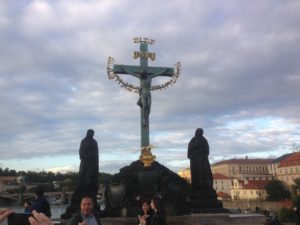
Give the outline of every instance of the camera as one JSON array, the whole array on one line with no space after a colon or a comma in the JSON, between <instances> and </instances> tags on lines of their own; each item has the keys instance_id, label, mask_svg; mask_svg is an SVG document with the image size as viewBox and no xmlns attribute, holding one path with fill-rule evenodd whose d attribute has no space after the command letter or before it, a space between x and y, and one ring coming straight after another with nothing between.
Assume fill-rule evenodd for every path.
<instances>
[{"instance_id":1,"label":"camera","mask_svg":"<svg viewBox=\"0 0 300 225\"><path fill-rule=\"evenodd\" d=\"M28 219L29 217L34 216L30 213L14 213L8 216L8 225L30 225L30 223Z\"/></svg>"}]
</instances>

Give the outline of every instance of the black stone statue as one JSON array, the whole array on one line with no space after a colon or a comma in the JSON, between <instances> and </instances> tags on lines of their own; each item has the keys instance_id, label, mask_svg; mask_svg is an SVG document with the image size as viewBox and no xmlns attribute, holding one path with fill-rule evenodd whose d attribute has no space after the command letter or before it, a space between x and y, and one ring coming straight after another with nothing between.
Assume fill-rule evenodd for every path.
<instances>
[{"instance_id":1,"label":"black stone statue","mask_svg":"<svg viewBox=\"0 0 300 225\"><path fill-rule=\"evenodd\" d=\"M209 145L206 139L203 135L203 128L197 128L194 136L189 143L188 148L188 153L187 155L190 160L190 165L192 185L189 191L189 199L188 201L190 209L190 212L196 213L203 212L227 212L223 209L222 202L218 200L216 192L213 188L213 178L208 157L209 153Z\"/></svg>"},{"instance_id":2,"label":"black stone statue","mask_svg":"<svg viewBox=\"0 0 300 225\"><path fill-rule=\"evenodd\" d=\"M203 135L203 130L202 128L198 128L195 133L195 135L191 140L189 143L188 148L188 153L187 155L190 160L190 168L191 172L192 188L195 189L211 189L213 185L212 183L213 181L210 165L208 158L209 152L209 145L206 139Z\"/></svg>"},{"instance_id":3,"label":"black stone statue","mask_svg":"<svg viewBox=\"0 0 300 225\"><path fill-rule=\"evenodd\" d=\"M93 138L94 134L93 130L89 129L87 132L86 136L81 142L79 152L81 162L80 165L79 174L79 178L78 191L85 193L90 193L94 195L96 195L98 190L98 183L99 165L98 146L97 141Z\"/></svg>"},{"instance_id":4,"label":"black stone statue","mask_svg":"<svg viewBox=\"0 0 300 225\"><path fill-rule=\"evenodd\" d=\"M81 142L79 152L81 163L80 161L79 176L79 181L77 186L72 195L71 201L71 205L67 207L66 212L61 215L61 220L63 224L75 213L80 209L80 203L83 196L89 196L93 198L94 202L94 210L100 213L100 207L97 201L98 183L99 167L99 163L98 146L97 141L93 138L94 134L94 130L88 129L86 136Z\"/></svg>"}]
</instances>

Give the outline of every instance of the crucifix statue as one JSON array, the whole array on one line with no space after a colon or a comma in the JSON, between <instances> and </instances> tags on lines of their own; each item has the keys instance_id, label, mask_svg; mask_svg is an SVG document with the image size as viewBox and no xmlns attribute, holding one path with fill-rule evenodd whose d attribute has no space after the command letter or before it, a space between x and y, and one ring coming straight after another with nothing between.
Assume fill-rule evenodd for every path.
<instances>
[{"instance_id":1,"label":"crucifix statue","mask_svg":"<svg viewBox=\"0 0 300 225\"><path fill-rule=\"evenodd\" d=\"M179 62L175 64L175 68L165 67L152 67L148 66L148 57L153 61L155 60L155 53L148 52L148 45L154 44L154 40L147 38L134 38L134 43L140 43L140 51L134 51L134 59L140 58L140 65L138 66L114 64L114 59L109 56L107 70L109 79L115 79L120 85L122 87L129 91L133 91L139 94L139 98L136 104L140 107L141 115L141 148L149 148L149 116L151 108L151 91L156 90L163 89L169 86L174 84L179 76L181 67ZM118 74L131 75L139 79L140 83L140 86L136 86L129 83L122 79ZM159 76L171 77L169 80L163 84L159 85L152 86L152 79Z\"/></svg>"}]
</instances>

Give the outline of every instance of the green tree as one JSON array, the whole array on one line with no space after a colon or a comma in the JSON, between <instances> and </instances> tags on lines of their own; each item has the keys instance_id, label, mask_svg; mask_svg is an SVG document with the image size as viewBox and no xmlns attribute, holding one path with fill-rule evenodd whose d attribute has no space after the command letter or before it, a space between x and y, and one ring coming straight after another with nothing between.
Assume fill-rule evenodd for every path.
<instances>
[{"instance_id":1,"label":"green tree","mask_svg":"<svg viewBox=\"0 0 300 225\"><path fill-rule=\"evenodd\" d=\"M294 183L291 187L293 195L296 195L296 190L299 189L300 189L300 178L296 178L295 180L294 178Z\"/></svg>"},{"instance_id":2,"label":"green tree","mask_svg":"<svg viewBox=\"0 0 300 225\"><path fill-rule=\"evenodd\" d=\"M112 179L113 175L106 173L99 173L99 183L101 184L105 184L105 183L110 181Z\"/></svg>"},{"instance_id":3,"label":"green tree","mask_svg":"<svg viewBox=\"0 0 300 225\"><path fill-rule=\"evenodd\" d=\"M68 190L69 191L73 190L79 182L79 173L77 172L68 172L64 174L58 172L58 173L49 172L43 171L35 172L37 171L20 171L12 170L8 168L4 168L0 167L0 176L22 176L26 177L27 183L34 184L40 184L44 185L45 192L46 191L54 191L53 181L54 181L61 184L61 186L67 186ZM104 184L112 179L113 175L106 173L99 173L99 182L100 184ZM30 189L26 191L32 192L35 190L34 189ZM66 184L63 183L67 180Z\"/></svg>"},{"instance_id":4,"label":"green tree","mask_svg":"<svg viewBox=\"0 0 300 225\"><path fill-rule=\"evenodd\" d=\"M266 184L265 189L267 194L267 198L266 199L270 201L278 201L286 199L290 199L291 198L291 194L290 192L284 185L281 181L277 180L272 180Z\"/></svg>"}]
</instances>

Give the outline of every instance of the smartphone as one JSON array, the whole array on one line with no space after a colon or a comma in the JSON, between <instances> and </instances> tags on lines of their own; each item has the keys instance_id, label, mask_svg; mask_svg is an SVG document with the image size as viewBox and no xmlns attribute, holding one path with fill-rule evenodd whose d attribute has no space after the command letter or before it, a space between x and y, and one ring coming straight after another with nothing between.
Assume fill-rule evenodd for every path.
<instances>
[{"instance_id":1,"label":"smartphone","mask_svg":"<svg viewBox=\"0 0 300 225\"><path fill-rule=\"evenodd\" d=\"M8 225L30 225L30 223L28 219L30 216L34 216L30 213L14 213L8 216Z\"/></svg>"}]
</instances>

